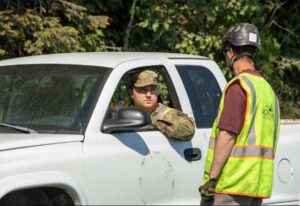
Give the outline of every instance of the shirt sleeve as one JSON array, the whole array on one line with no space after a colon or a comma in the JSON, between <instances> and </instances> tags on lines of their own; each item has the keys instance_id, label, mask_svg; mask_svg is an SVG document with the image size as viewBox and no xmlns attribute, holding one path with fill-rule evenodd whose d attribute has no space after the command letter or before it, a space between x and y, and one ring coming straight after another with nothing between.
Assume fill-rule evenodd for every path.
<instances>
[{"instance_id":1,"label":"shirt sleeve","mask_svg":"<svg viewBox=\"0 0 300 206\"><path fill-rule=\"evenodd\" d=\"M239 134L243 126L245 116L246 106L246 94L244 90L242 88L239 82L240 81L237 81L231 85L227 90L225 94L225 98L223 110L219 121L218 128L221 129L231 132L235 134Z\"/></svg>"},{"instance_id":2,"label":"shirt sleeve","mask_svg":"<svg viewBox=\"0 0 300 206\"><path fill-rule=\"evenodd\" d=\"M153 122L153 126L158 129L164 134L168 137L183 141L189 141L194 136L195 130L195 124L192 118L188 117L188 115L178 110L172 108L168 108L164 114L158 119L157 119Z\"/></svg>"}]
</instances>

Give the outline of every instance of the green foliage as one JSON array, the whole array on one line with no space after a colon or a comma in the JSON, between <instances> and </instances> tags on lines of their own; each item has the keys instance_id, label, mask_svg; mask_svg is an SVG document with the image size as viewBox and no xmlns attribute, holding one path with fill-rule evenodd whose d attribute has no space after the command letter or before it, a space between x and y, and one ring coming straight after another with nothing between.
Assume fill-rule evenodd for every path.
<instances>
[{"instance_id":1,"label":"green foliage","mask_svg":"<svg viewBox=\"0 0 300 206\"><path fill-rule=\"evenodd\" d=\"M163 104L165 105L169 105L170 101L167 87L166 83L162 75L160 73L158 76L159 92L159 97L160 97Z\"/></svg>"},{"instance_id":2,"label":"green foliage","mask_svg":"<svg viewBox=\"0 0 300 206\"><path fill-rule=\"evenodd\" d=\"M284 118L300 118L300 92L299 88L300 66L300 61L292 58L288 58L279 56L280 57L273 57L271 60L270 68L272 68L272 72L267 77L267 78L277 92L277 94L279 97L282 116Z\"/></svg>"},{"instance_id":3,"label":"green foliage","mask_svg":"<svg viewBox=\"0 0 300 206\"><path fill-rule=\"evenodd\" d=\"M194 54L207 56L217 61L221 67L228 80L232 77L226 68L223 58L220 54L221 40L224 34L231 25L241 22L249 22L255 24L261 32L262 44L262 48L257 57L256 62L257 69L263 72L272 85L279 97L283 118L300 118L299 109L299 96L300 86L297 82L299 77L299 67L300 52L299 48L300 38L300 1L282 1L238 0L222 1L218 0L208 1L193 0L189 1L163 0L165 1L141 1L137 7L136 26L132 32L131 45L130 50L162 51Z\"/></svg>"},{"instance_id":4,"label":"green foliage","mask_svg":"<svg viewBox=\"0 0 300 206\"><path fill-rule=\"evenodd\" d=\"M232 77L226 68L224 60L220 53L221 40L224 34L231 25L241 22L247 22L255 24L261 33L262 47L256 58L256 66L266 77L274 88L279 96L283 117L295 117L300 118L299 109L299 94L300 86L298 82L299 75L300 43L300 1L290 0L230 0L226 1L220 0L191 0L187 1L175 0L136 0L126 1L112 0L108 1L100 0L30 0L7 0L0 2L0 59L27 55L64 52L85 51L119 50L123 48L129 51L150 51L175 52L202 55L216 60L228 79Z\"/></svg>"},{"instance_id":5,"label":"green foliage","mask_svg":"<svg viewBox=\"0 0 300 206\"><path fill-rule=\"evenodd\" d=\"M40 8L44 6L42 3L39 8L26 8L22 9L23 12L18 12L16 8L12 8L9 10L0 11L0 39L1 43L0 48L0 58L8 58L12 57L50 53L75 52L92 51L101 51L105 49L105 45L103 39L103 29L107 27L109 23L109 18L106 16L95 16L88 14L87 9L71 1L57 0L52 3L50 8L46 11L46 8Z\"/></svg>"}]
</instances>

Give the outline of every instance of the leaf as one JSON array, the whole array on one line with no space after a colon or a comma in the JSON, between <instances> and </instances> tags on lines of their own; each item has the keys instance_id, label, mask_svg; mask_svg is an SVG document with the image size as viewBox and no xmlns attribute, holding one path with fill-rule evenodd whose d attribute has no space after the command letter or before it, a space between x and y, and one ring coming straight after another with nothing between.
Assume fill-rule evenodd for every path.
<instances>
[{"instance_id":1,"label":"leaf","mask_svg":"<svg viewBox=\"0 0 300 206\"><path fill-rule=\"evenodd\" d=\"M144 28L148 27L149 23L148 19L146 19L146 20L139 23L138 25L143 28Z\"/></svg>"},{"instance_id":2,"label":"leaf","mask_svg":"<svg viewBox=\"0 0 300 206\"><path fill-rule=\"evenodd\" d=\"M159 27L159 23L155 22L156 23L152 24L152 28L155 33Z\"/></svg>"},{"instance_id":3,"label":"leaf","mask_svg":"<svg viewBox=\"0 0 300 206\"><path fill-rule=\"evenodd\" d=\"M164 21L163 26L165 30L169 30L170 26L166 21L165 23Z\"/></svg>"}]
</instances>

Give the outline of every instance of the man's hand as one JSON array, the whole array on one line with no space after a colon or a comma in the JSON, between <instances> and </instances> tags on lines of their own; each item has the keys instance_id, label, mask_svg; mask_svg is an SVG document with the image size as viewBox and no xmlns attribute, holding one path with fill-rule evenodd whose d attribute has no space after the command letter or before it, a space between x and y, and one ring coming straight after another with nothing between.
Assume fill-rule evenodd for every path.
<instances>
[{"instance_id":1,"label":"man's hand","mask_svg":"<svg viewBox=\"0 0 300 206\"><path fill-rule=\"evenodd\" d=\"M215 192L216 179L215 181L215 179L211 179L209 180L203 185L199 188L199 191L202 197L205 201L210 201L213 196Z\"/></svg>"}]
</instances>

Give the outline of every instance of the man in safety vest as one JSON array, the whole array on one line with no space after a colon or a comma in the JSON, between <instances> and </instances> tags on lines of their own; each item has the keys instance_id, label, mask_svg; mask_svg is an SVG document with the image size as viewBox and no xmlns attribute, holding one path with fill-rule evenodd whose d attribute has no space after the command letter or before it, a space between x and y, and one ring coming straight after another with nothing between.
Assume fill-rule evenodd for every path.
<instances>
[{"instance_id":1,"label":"man in safety vest","mask_svg":"<svg viewBox=\"0 0 300 206\"><path fill-rule=\"evenodd\" d=\"M225 57L228 68L234 73L235 77L226 86L220 102L218 115L213 126L206 160L203 184L199 189L201 196L201 205L261 205L263 199L271 196L273 180L273 162L279 134L280 118L278 100L272 88L262 76L254 67L254 56L256 51L260 49L261 43L259 33L257 29L254 25L246 23L240 23L231 27L225 36L222 41L222 50Z\"/></svg>"},{"instance_id":2,"label":"man in safety vest","mask_svg":"<svg viewBox=\"0 0 300 206\"><path fill-rule=\"evenodd\" d=\"M163 104L158 102L159 88L157 79L158 77L157 73L151 70L145 70L134 74L131 78L132 83L131 96L133 101L134 107L143 109L149 113L152 120L152 126L160 131L168 137L183 141L187 141L191 139L195 132L195 124L192 118L188 117L188 115L176 109L167 106Z\"/></svg>"}]
</instances>

